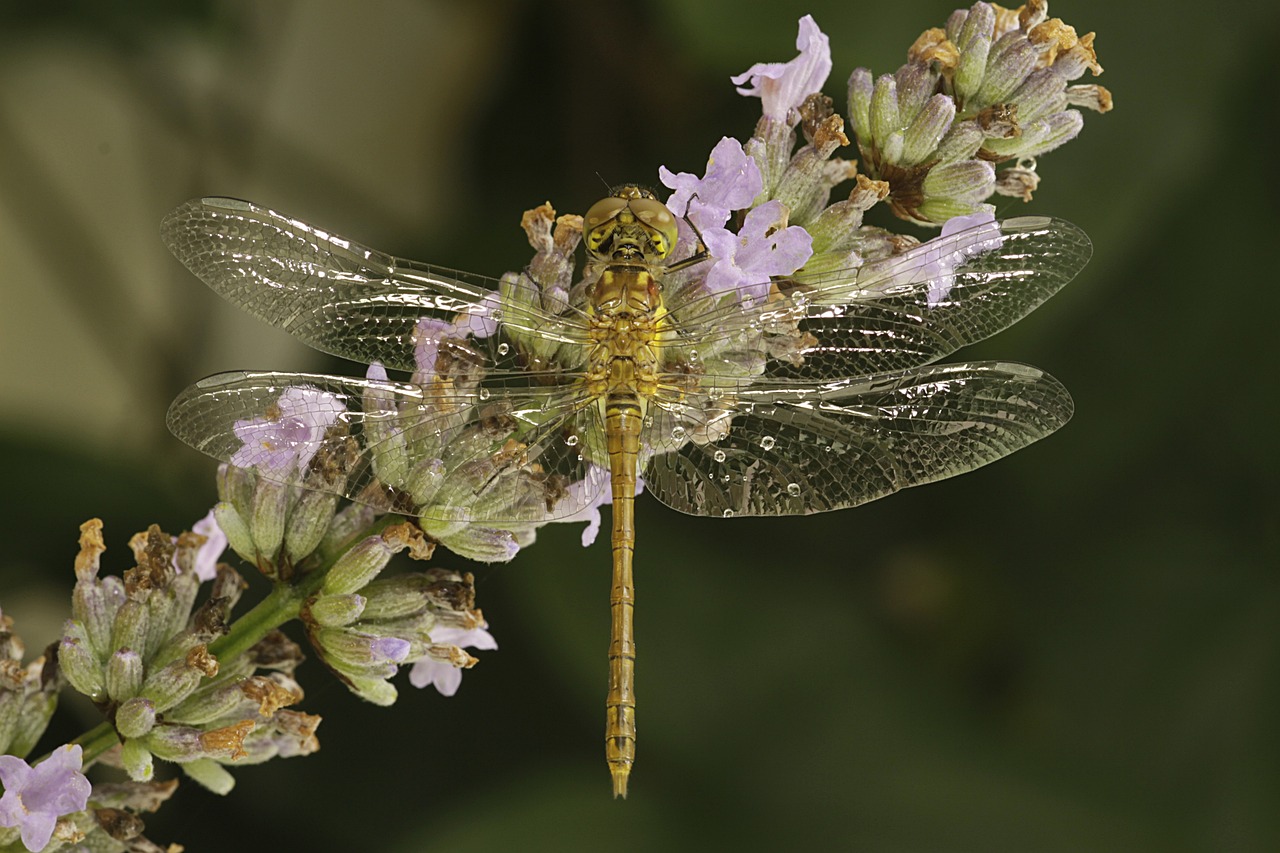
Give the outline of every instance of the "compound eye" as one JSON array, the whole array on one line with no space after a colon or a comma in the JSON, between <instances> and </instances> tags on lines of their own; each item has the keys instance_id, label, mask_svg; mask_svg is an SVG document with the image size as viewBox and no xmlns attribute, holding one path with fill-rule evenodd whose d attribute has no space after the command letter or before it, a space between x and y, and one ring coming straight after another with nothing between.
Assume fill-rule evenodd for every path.
<instances>
[{"instance_id":1,"label":"compound eye","mask_svg":"<svg viewBox=\"0 0 1280 853\"><path fill-rule=\"evenodd\" d=\"M663 203L652 198L642 198L629 201L631 211L639 221L655 232L655 247L663 258L673 250L678 236L678 225L675 216Z\"/></svg>"},{"instance_id":2,"label":"compound eye","mask_svg":"<svg viewBox=\"0 0 1280 853\"><path fill-rule=\"evenodd\" d=\"M587 212L584 217L583 230L588 233L597 228L604 223L616 217L629 204L626 199L611 197L595 203Z\"/></svg>"}]
</instances>

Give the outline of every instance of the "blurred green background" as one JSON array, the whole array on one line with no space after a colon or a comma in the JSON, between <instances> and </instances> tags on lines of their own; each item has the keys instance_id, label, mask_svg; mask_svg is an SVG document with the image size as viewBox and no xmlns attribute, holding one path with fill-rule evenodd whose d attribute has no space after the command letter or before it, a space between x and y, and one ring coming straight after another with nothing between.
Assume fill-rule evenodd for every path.
<instances>
[{"instance_id":1,"label":"blurred green background","mask_svg":"<svg viewBox=\"0 0 1280 853\"><path fill-rule=\"evenodd\" d=\"M1044 181L1031 206L1003 199L1001 214L1048 213L1077 222L1095 241L1095 258L1074 283L1023 323L960 356L1025 361L1051 371L1074 392L1078 415L1060 434L995 467L844 513L802 519L722 521L684 517L643 498L638 509L639 753L629 802L612 802L601 747L608 612L607 540L582 551L577 526L553 525L510 566L475 566L480 602L499 642L450 700L406 686L391 710L359 704L312 661L301 670L306 710L324 715L319 754L237 771L238 789L221 799L188 783L148 825L149 837L200 851L277 849L430 851L867 850L1280 850L1280 602L1274 328L1277 316L1274 42L1280 15L1265 5L1055 0L1051 12L1096 39L1115 112L1088 116L1082 137L1039 161ZM179 388L218 369L263 368L356 372L225 306L166 253L156 233L160 216L190 196L245 196L392 253L495 275L528 262L519 214L548 198L561 212L585 210L605 182L656 181L657 165L698 173L721 135L749 136L760 104L735 95L727 77L759 61L792 58L798 16L811 11L831 39L835 68L826 89L844 113L844 81L856 65L892 72L920 30L944 23L952 3L742 2L215 2L104 4L88 1L0 6L0 457L9 471L1 520L0 600L35 653L60 632L79 522L104 518L112 571L126 569L127 537L154 520L173 532L199 519L214 500L213 463L167 436L162 413ZM49 738L61 743L93 722L90 710L68 704Z\"/></svg>"}]
</instances>

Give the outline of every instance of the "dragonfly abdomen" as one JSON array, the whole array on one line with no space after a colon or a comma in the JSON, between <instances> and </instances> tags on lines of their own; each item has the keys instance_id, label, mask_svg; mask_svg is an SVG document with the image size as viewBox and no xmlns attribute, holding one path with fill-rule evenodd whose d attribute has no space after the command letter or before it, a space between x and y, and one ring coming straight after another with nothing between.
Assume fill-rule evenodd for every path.
<instances>
[{"instance_id":1,"label":"dragonfly abdomen","mask_svg":"<svg viewBox=\"0 0 1280 853\"><path fill-rule=\"evenodd\" d=\"M609 652L609 688L607 697L606 756L612 778L615 797L626 797L628 777L634 760L636 734L634 680L635 649L633 617L635 595L632 568L635 539L634 510L640 434L644 413L642 400L636 394L610 394L605 401L605 423L612 492L612 547L613 569L610 599L611 629Z\"/></svg>"}]
</instances>

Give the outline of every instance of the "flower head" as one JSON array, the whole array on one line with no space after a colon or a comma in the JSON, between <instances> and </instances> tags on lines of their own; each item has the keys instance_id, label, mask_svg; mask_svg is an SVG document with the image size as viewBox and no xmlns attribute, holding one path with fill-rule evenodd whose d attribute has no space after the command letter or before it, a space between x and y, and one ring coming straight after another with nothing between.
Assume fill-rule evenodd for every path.
<instances>
[{"instance_id":1,"label":"flower head","mask_svg":"<svg viewBox=\"0 0 1280 853\"><path fill-rule=\"evenodd\" d=\"M323 442L325 433L346 409L337 395L306 386L295 386L284 389L276 404L264 417L236 421L233 427L236 437L243 442L243 447L233 455L230 461L233 466L241 468L256 468L279 476L305 469Z\"/></svg>"},{"instance_id":2,"label":"flower head","mask_svg":"<svg viewBox=\"0 0 1280 853\"><path fill-rule=\"evenodd\" d=\"M0 781L5 789L0 801L0 826L20 828L23 845L30 851L40 851L49 845L58 817L82 811L86 808L92 785L81 772L83 751L78 744L70 744L57 749L46 759L33 767L14 755L0 755Z\"/></svg>"},{"instance_id":3,"label":"flower head","mask_svg":"<svg viewBox=\"0 0 1280 853\"><path fill-rule=\"evenodd\" d=\"M819 29L812 16L806 15L800 19L796 45L800 52L799 56L787 63L757 63L746 71L730 78L740 95L761 97L764 117L784 121L790 110L798 108L807 96L821 90L832 67L828 37Z\"/></svg>"}]
</instances>

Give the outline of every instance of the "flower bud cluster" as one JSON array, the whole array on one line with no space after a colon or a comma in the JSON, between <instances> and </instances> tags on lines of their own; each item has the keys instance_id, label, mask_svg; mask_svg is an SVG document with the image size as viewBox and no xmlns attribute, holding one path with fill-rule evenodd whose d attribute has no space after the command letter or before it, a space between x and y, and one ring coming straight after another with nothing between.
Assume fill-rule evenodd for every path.
<instances>
[{"instance_id":1,"label":"flower bud cluster","mask_svg":"<svg viewBox=\"0 0 1280 853\"><path fill-rule=\"evenodd\" d=\"M25 646L20 636L15 632L12 619L6 614L0 613L0 753L24 758L35 745L45 730L57 704L57 693L63 682L58 667L45 655L24 666Z\"/></svg>"},{"instance_id":2,"label":"flower bud cluster","mask_svg":"<svg viewBox=\"0 0 1280 853\"><path fill-rule=\"evenodd\" d=\"M321 464L310 467L308 476L309 488L289 486L258 475L255 469L221 465L218 472L218 492L220 500L213 512L219 526L226 535L230 547L245 561L257 566L264 575L272 579L287 580L294 576L296 567L315 552L327 533L337 510L339 486L336 482L338 466ZM319 452L332 455L331 445L325 443Z\"/></svg>"},{"instance_id":3,"label":"flower bud cluster","mask_svg":"<svg viewBox=\"0 0 1280 853\"><path fill-rule=\"evenodd\" d=\"M1084 124L1078 106L1105 113L1112 107L1111 96L1103 86L1071 84L1087 70L1096 75L1102 72L1093 47L1094 33L1078 36L1072 27L1048 15L1048 0L1032 0L1015 10L982 1L952 14L945 27L925 31L908 52L908 62L893 74L874 79L866 68L856 69L848 83L850 117L867 174L890 184L888 200L897 215L924 224L943 224L948 218L977 212L992 193L1029 199L1038 182L1033 159L1075 138ZM1013 165L997 173L995 165L1011 161Z\"/></svg>"},{"instance_id":4,"label":"flower bud cluster","mask_svg":"<svg viewBox=\"0 0 1280 853\"><path fill-rule=\"evenodd\" d=\"M69 683L99 706L113 725L121 743L118 762L135 782L151 780L154 757L182 764L186 773L216 791L225 792L233 784L221 764L233 761L251 762L314 751L317 719L281 709L302 699L302 691L288 674L302 656L276 633L223 667L208 646L226 633L230 613L245 586L242 578L226 564L219 564L204 603L194 606L201 582L194 566L217 557L201 553L211 540L188 532L174 539L154 526L130 542L137 565L119 577L98 575L103 545L101 522L95 519L82 526L71 617L58 646L59 662ZM274 670L264 675L254 674L259 669Z\"/></svg>"},{"instance_id":5,"label":"flower bud cluster","mask_svg":"<svg viewBox=\"0 0 1280 853\"><path fill-rule=\"evenodd\" d=\"M326 575L321 590L309 599L301 615L312 644L324 663L356 694L367 701L390 706L398 696L390 681L401 665L432 660L467 669L477 661L455 645L432 639L443 628L477 629L483 626L482 614L475 607L472 575L437 569L382 578L377 577L394 553L405 550L416 559L429 559L434 546L419 529L408 522L388 527L381 534L365 538L343 555Z\"/></svg>"}]
</instances>

